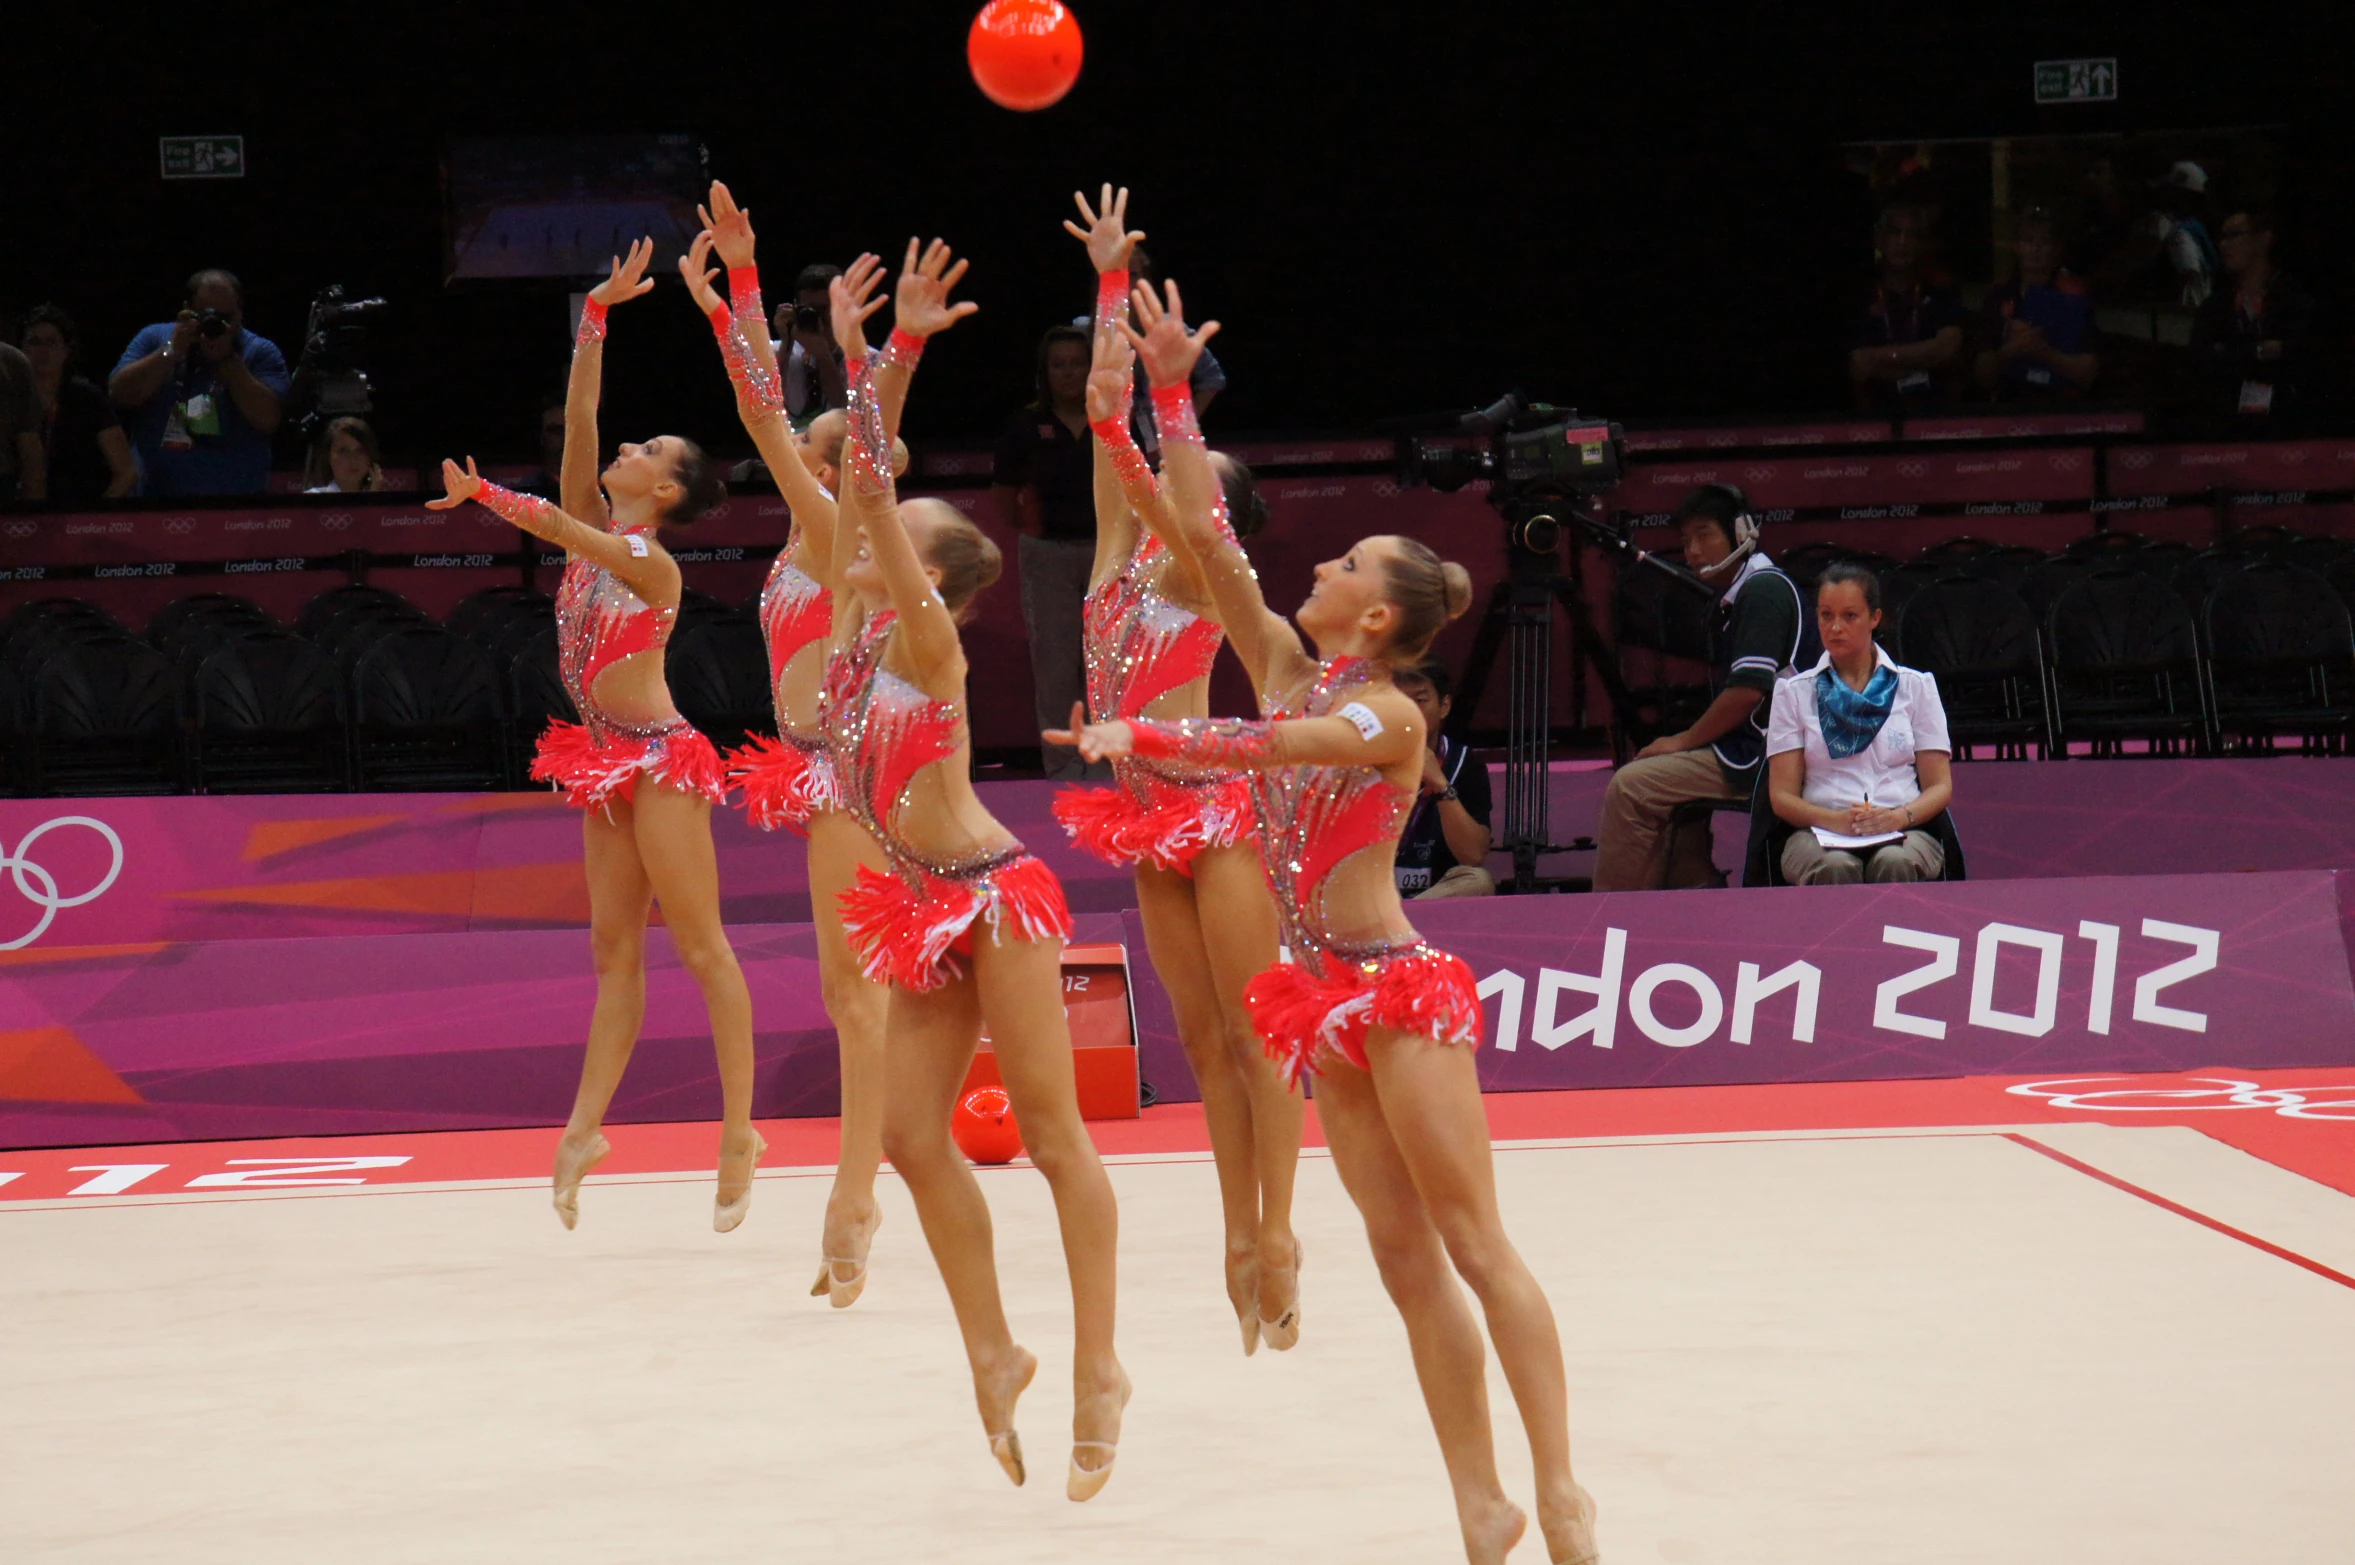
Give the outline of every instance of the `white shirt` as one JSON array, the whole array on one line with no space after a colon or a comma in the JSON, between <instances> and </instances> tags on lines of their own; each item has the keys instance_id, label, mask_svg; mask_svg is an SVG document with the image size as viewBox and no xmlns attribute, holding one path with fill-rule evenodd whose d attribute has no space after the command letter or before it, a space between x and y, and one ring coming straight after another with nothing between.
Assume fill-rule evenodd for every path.
<instances>
[{"instance_id":1,"label":"white shirt","mask_svg":"<svg viewBox=\"0 0 2355 1565\"><path fill-rule=\"evenodd\" d=\"M1875 739L1855 755L1834 759L1824 741L1818 710L1816 675L1832 666L1828 652L1812 669L1780 678L1775 690L1766 746L1767 757L1800 750L1804 757L1803 796L1809 804L1840 811L1862 801L1880 810L1908 806L1922 792L1915 764L1917 753L1952 751L1946 720L1933 675L1896 665L1876 643L1876 666L1894 670L1900 683L1890 713Z\"/></svg>"}]
</instances>

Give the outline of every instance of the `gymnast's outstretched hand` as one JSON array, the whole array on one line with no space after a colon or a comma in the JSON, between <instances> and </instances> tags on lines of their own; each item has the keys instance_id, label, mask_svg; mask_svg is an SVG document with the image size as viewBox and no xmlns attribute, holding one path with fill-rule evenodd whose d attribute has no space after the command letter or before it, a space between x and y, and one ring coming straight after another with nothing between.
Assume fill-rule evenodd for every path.
<instances>
[{"instance_id":1,"label":"gymnast's outstretched hand","mask_svg":"<svg viewBox=\"0 0 2355 1565\"><path fill-rule=\"evenodd\" d=\"M645 275L652 260L654 247L651 238L642 238L633 242L626 256L611 261L611 276L591 289L589 297L607 308L642 296L653 288L653 281Z\"/></svg>"},{"instance_id":2,"label":"gymnast's outstretched hand","mask_svg":"<svg viewBox=\"0 0 2355 1565\"><path fill-rule=\"evenodd\" d=\"M425 501L427 508L438 510L453 509L476 497L482 490L485 482L477 470L475 459L469 456L466 466L462 471L452 459L444 459L442 469L445 491L443 496Z\"/></svg>"},{"instance_id":3,"label":"gymnast's outstretched hand","mask_svg":"<svg viewBox=\"0 0 2355 1565\"><path fill-rule=\"evenodd\" d=\"M748 210L737 205L724 183L715 181L711 188L708 205L699 207L698 212L706 232L711 236L724 267L735 269L755 265L755 237L750 223Z\"/></svg>"},{"instance_id":4,"label":"gymnast's outstretched hand","mask_svg":"<svg viewBox=\"0 0 2355 1565\"><path fill-rule=\"evenodd\" d=\"M912 336L929 338L980 309L978 304L968 300L951 303L948 296L967 271L967 260L955 259L945 242L936 238L919 252L919 241L911 237L896 288L895 328Z\"/></svg>"},{"instance_id":5,"label":"gymnast's outstretched hand","mask_svg":"<svg viewBox=\"0 0 2355 1565\"><path fill-rule=\"evenodd\" d=\"M1042 731L1042 738L1050 744L1076 748L1089 763L1127 757L1133 754L1133 731L1127 721L1119 720L1100 724L1087 722L1084 703L1074 702L1068 728Z\"/></svg>"},{"instance_id":6,"label":"gymnast's outstretched hand","mask_svg":"<svg viewBox=\"0 0 2355 1565\"><path fill-rule=\"evenodd\" d=\"M845 273L829 282L828 292L835 338L849 360L854 364L864 358L867 350L864 323L881 309L886 301L876 294L884 270L880 259L871 253L862 253Z\"/></svg>"},{"instance_id":7,"label":"gymnast's outstretched hand","mask_svg":"<svg viewBox=\"0 0 2355 1565\"><path fill-rule=\"evenodd\" d=\"M1064 228L1086 245L1090 259L1099 274L1128 268L1134 246L1148 236L1142 231L1126 231L1125 214L1129 193L1126 186L1117 190L1108 182L1103 185L1098 205L1092 209L1083 192L1074 192L1074 201L1086 226L1065 219Z\"/></svg>"},{"instance_id":8,"label":"gymnast's outstretched hand","mask_svg":"<svg viewBox=\"0 0 2355 1565\"><path fill-rule=\"evenodd\" d=\"M1207 321L1190 332L1186 325L1180 289L1174 280L1166 284L1166 306L1147 283L1134 288L1132 299L1139 328L1120 321L1119 330L1141 359L1154 386L1167 386L1188 382L1205 344L1221 330L1218 321Z\"/></svg>"}]
</instances>

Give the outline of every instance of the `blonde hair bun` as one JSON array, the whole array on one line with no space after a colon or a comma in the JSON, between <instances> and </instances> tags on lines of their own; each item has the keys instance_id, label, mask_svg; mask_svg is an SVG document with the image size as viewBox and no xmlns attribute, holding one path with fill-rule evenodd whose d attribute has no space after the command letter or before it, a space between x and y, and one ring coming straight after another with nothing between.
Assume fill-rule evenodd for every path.
<instances>
[{"instance_id":1,"label":"blonde hair bun","mask_svg":"<svg viewBox=\"0 0 2355 1565\"><path fill-rule=\"evenodd\" d=\"M1468 571L1459 563L1445 560L1441 566L1446 595L1446 618L1451 621L1460 617L1468 610L1472 597L1472 585Z\"/></svg>"}]
</instances>

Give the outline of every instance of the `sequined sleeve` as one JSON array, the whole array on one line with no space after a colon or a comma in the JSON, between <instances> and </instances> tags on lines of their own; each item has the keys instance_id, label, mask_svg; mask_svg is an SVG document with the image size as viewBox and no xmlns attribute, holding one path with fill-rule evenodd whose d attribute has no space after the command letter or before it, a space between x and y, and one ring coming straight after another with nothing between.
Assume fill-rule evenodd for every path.
<instances>
[{"instance_id":1,"label":"sequined sleeve","mask_svg":"<svg viewBox=\"0 0 2355 1565\"><path fill-rule=\"evenodd\" d=\"M760 288L757 267L748 265L728 268L729 304L735 319L767 318Z\"/></svg>"},{"instance_id":2,"label":"sequined sleeve","mask_svg":"<svg viewBox=\"0 0 2355 1565\"><path fill-rule=\"evenodd\" d=\"M494 483L484 482L475 497L477 501L510 523L538 537L552 540L561 529L564 513L554 504L542 498L515 492Z\"/></svg>"},{"instance_id":3,"label":"sequined sleeve","mask_svg":"<svg viewBox=\"0 0 2355 1565\"><path fill-rule=\"evenodd\" d=\"M1201 447L1204 443L1197 418L1190 380L1167 386L1155 385L1150 391L1156 419L1164 445L1184 443Z\"/></svg>"},{"instance_id":4,"label":"sequined sleeve","mask_svg":"<svg viewBox=\"0 0 2355 1565\"><path fill-rule=\"evenodd\" d=\"M1278 752L1277 725L1267 721L1230 718L1188 719L1174 720L1131 718L1132 750L1137 757L1150 760L1179 762L1214 770L1251 770L1286 764Z\"/></svg>"},{"instance_id":5,"label":"sequined sleeve","mask_svg":"<svg viewBox=\"0 0 2355 1565\"><path fill-rule=\"evenodd\" d=\"M871 351L857 362L850 378L846 411L846 465L852 484L864 495L878 496L890 493L893 487L883 415L874 380L882 355Z\"/></svg>"},{"instance_id":6,"label":"sequined sleeve","mask_svg":"<svg viewBox=\"0 0 2355 1565\"><path fill-rule=\"evenodd\" d=\"M1132 510L1141 515L1159 493L1158 480L1135 441L1129 418L1129 398L1124 395L1119 409L1113 418L1091 421L1091 430L1102 446Z\"/></svg>"},{"instance_id":7,"label":"sequined sleeve","mask_svg":"<svg viewBox=\"0 0 2355 1565\"><path fill-rule=\"evenodd\" d=\"M884 348L878 357L878 369L888 368L897 369L912 374L919 363L925 347L926 339L896 327L889 334Z\"/></svg>"},{"instance_id":8,"label":"sequined sleeve","mask_svg":"<svg viewBox=\"0 0 2355 1565\"><path fill-rule=\"evenodd\" d=\"M608 309L604 303L592 296L585 298L576 333L576 353L582 348L602 343L606 334Z\"/></svg>"},{"instance_id":9,"label":"sequined sleeve","mask_svg":"<svg viewBox=\"0 0 2355 1565\"><path fill-rule=\"evenodd\" d=\"M782 416L784 403L780 379L765 366L753 351L740 324L742 313L732 314L728 305L715 303L709 317L729 376L742 403L748 411L748 421ZM756 289L753 302L758 302Z\"/></svg>"},{"instance_id":10,"label":"sequined sleeve","mask_svg":"<svg viewBox=\"0 0 2355 1565\"><path fill-rule=\"evenodd\" d=\"M1129 307L1130 271L1123 267L1101 273L1093 325L1094 332L1100 335L1117 332L1117 322L1125 319Z\"/></svg>"}]
</instances>

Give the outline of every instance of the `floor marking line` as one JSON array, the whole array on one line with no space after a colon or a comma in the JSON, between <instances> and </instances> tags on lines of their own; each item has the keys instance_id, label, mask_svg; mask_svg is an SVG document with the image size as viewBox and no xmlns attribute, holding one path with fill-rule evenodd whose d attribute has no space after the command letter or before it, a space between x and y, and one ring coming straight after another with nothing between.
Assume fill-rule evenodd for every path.
<instances>
[{"instance_id":1,"label":"floor marking line","mask_svg":"<svg viewBox=\"0 0 2355 1565\"><path fill-rule=\"evenodd\" d=\"M2211 1217L2062 1152L2023 1134L2005 1131L2002 1137L2099 1181L2212 1230L2355 1291L2355 1278L2314 1260Z\"/></svg>"}]
</instances>

